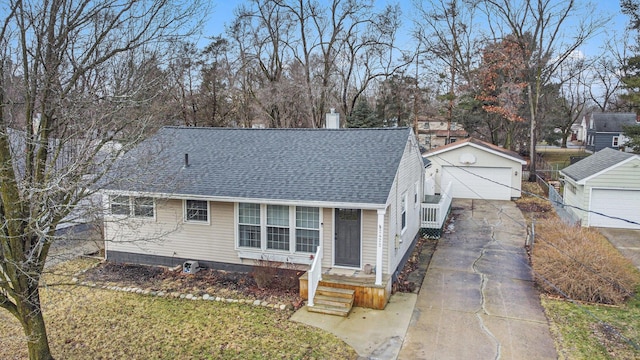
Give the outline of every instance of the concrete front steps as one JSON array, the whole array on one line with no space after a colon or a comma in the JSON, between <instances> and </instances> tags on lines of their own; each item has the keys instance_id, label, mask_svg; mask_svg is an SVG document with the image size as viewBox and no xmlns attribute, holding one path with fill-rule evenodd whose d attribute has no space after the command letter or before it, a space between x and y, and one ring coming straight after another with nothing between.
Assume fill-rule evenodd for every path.
<instances>
[{"instance_id":1,"label":"concrete front steps","mask_svg":"<svg viewBox=\"0 0 640 360\"><path fill-rule=\"evenodd\" d=\"M346 317L352 309L355 297L355 291L351 289L336 288L324 286L319 286L316 291L316 294L314 298L314 306L307 306L308 311L313 312Z\"/></svg>"}]
</instances>

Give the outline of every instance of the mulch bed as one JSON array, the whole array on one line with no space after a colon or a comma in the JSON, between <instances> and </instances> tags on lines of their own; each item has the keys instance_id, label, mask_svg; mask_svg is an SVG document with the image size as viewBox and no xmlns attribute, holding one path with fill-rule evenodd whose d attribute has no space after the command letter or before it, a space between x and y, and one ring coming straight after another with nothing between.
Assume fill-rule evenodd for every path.
<instances>
[{"instance_id":1,"label":"mulch bed","mask_svg":"<svg viewBox=\"0 0 640 360\"><path fill-rule=\"evenodd\" d=\"M286 269L279 269L269 287L259 288L251 274L210 269L204 269L192 274L184 274L181 269L173 270L166 267L125 264L120 264L109 262L104 262L88 270L82 275L80 280L102 284L126 287L137 287L154 291L188 293L198 297L206 294L228 298L261 300L280 303L291 304L295 307L299 307L302 303L297 282L291 281L291 277L299 277L303 272ZM292 287L293 282L297 285Z\"/></svg>"},{"instance_id":2,"label":"mulch bed","mask_svg":"<svg viewBox=\"0 0 640 360\"><path fill-rule=\"evenodd\" d=\"M303 302L299 295L299 283L297 279L305 272L289 269L270 269L261 270L257 266L253 273L232 272L212 269L204 269L192 274L185 274L179 269L171 269L164 267L103 262L81 274L80 280L109 286L136 287L152 291L175 292L197 296L201 296L205 294L227 298L263 300L268 302L290 304L296 309L302 306ZM435 249L437 241L425 238L420 238L404 268L399 272L398 280L394 285L394 292L417 292L421 286L428 264ZM271 283L267 286L258 286L255 277L264 281L264 277L270 277Z\"/></svg>"}]
</instances>

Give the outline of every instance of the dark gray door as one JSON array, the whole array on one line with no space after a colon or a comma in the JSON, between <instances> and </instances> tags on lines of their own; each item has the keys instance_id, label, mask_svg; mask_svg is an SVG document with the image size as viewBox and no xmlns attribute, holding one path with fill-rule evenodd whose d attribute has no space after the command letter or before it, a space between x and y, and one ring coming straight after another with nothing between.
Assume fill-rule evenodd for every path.
<instances>
[{"instance_id":1,"label":"dark gray door","mask_svg":"<svg viewBox=\"0 0 640 360\"><path fill-rule=\"evenodd\" d=\"M361 229L361 210L357 209L335 209L335 242L334 253L335 265L339 266L360 267Z\"/></svg>"}]
</instances>

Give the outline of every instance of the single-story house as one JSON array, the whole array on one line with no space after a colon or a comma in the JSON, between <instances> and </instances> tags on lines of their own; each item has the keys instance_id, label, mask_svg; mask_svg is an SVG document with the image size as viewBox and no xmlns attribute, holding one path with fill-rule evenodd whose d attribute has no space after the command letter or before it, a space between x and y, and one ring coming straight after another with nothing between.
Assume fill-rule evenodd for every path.
<instances>
[{"instance_id":1,"label":"single-story house","mask_svg":"<svg viewBox=\"0 0 640 360\"><path fill-rule=\"evenodd\" d=\"M321 267L325 273L332 270L362 277L371 270L371 283L390 292L393 275L407 258L419 232L424 165L415 136L411 128L357 129L263 129L164 127L155 135L124 155L115 166L103 188L106 215L104 228L106 260L121 262L173 266L196 260L199 266L231 270L247 271L261 261L282 262L307 270L317 257L321 257Z\"/></svg>"},{"instance_id":2,"label":"single-story house","mask_svg":"<svg viewBox=\"0 0 640 360\"><path fill-rule=\"evenodd\" d=\"M435 185L435 191L439 193L445 189L450 182L452 184L451 193L454 198L509 200L521 197L522 166L527 163L519 154L503 148L474 138L467 138L444 146L426 153L422 156L431 161L431 167L426 170L426 178L433 178Z\"/></svg>"},{"instance_id":3,"label":"single-story house","mask_svg":"<svg viewBox=\"0 0 640 360\"><path fill-rule=\"evenodd\" d=\"M567 209L577 216L583 227L606 227L640 229L640 156L615 150L608 148L604 148L594 154L567 167L560 171L560 175L564 177L563 201Z\"/></svg>"},{"instance_id":4,"label":"single-story house","mask_svg":"<svg viewBox=\"0 0 640 360\"><path fill-rule=\"evenodd\" d=\"M592 113L585 119L586 133L585 146L586 150L593 152L597 152L605 148L611 148L617 150L621 148L626 141L624 135L624 126L630 126L638 124L637 120L637 116L634 112L628 113L608 113Z\"/></svg>"}]
</instances>

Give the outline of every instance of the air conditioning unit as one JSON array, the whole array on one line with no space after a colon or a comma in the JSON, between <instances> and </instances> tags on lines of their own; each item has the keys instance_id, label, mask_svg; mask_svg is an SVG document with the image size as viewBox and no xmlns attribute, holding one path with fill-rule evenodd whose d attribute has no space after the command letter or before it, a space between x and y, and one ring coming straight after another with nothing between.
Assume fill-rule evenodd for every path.
<instances>
[{"instance_id":1,"label":"air conditioning unit","mask_svg":"<svg viewBox=\"0 0 640 360\"><path fill-rule=\"evenodd\" d=\"M192 274L193 274L199 271L200 269L198 261L189 260L189 261L184 262L183 267L183 273Z\"/></svg>"}]
</instances>

